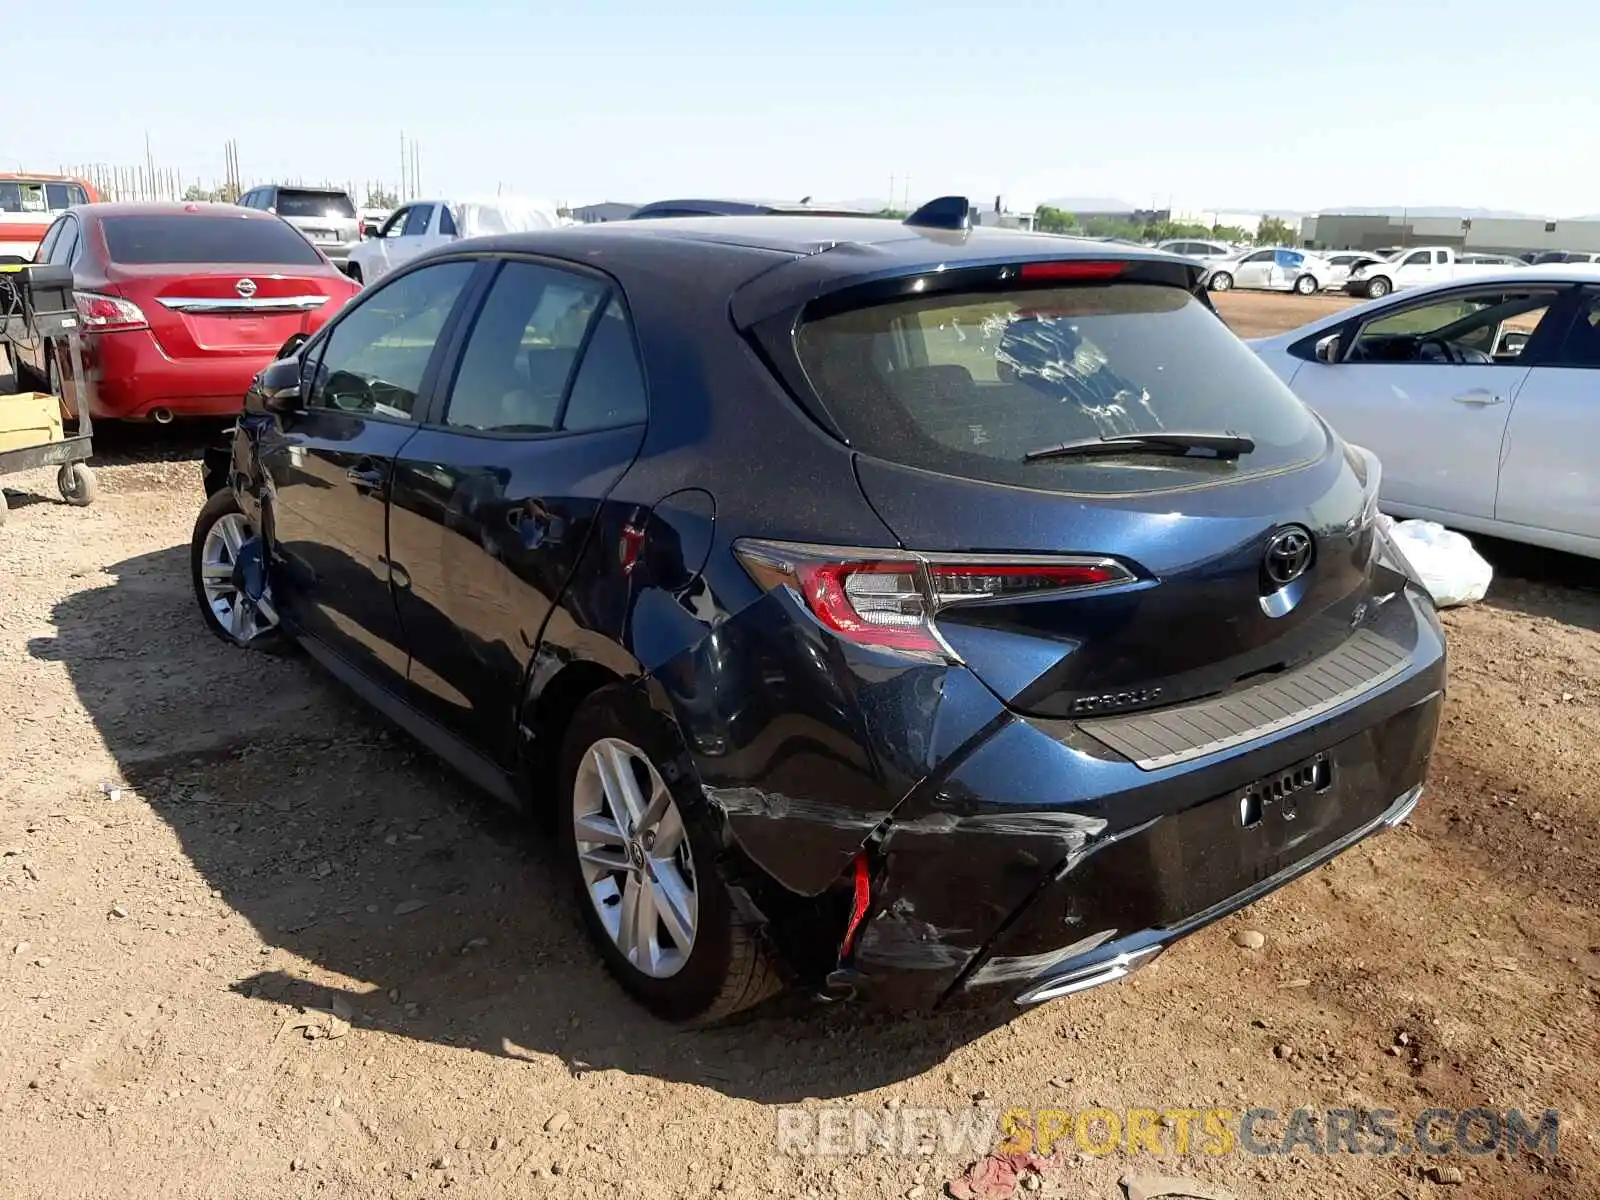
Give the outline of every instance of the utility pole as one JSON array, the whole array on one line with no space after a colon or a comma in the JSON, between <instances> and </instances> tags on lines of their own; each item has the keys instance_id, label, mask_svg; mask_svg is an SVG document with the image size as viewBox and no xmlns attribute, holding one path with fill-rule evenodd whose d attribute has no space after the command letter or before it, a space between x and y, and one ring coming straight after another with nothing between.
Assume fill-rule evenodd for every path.
<instances>
[{"instance_id":1,"label":"utility pole","mask_svg":"<svg viewBox=\"0 0 1600 1200\"><path fill-rule=\"evenodd\" d=\"M398 199L402 201L410 198L410 194L407 188L407 146L406 137L403 130L400 133L400 186Z\"/></svg>"},{"instance_id":2,"label":"utility pole","mask_svg":"<svg viewBox=\"0 0 1600 1200\"><path fill-rule=\"evenodd\" d=\"M904 187L905 191L903 209L909 213L911 207L910 205L909 194L911 177L908 173L904 178Z\"/></svg>"}]
</instances>

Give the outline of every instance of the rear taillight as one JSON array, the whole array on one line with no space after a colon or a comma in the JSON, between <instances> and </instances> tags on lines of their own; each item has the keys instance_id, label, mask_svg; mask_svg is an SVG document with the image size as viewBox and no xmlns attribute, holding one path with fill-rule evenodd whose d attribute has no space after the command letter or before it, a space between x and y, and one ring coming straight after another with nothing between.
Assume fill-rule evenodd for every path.
<instances>
[{"instance_id":1,"label":"rear taillight","mask_svg":"<svg viewBox=\"0 0 1600 1200\"><path fill-rule=\"evenodd\" d=\"M148 322L142 310L133 302L117 297L91 292L80 291L75 293L77 312L86 328L95 331L112 331L147 328Z\"/></svg>"},{"instance_id":2,"label":"rear taillight","mask_svg":"<svg viewBox=\"0 0 1600 1200\"><path fill-rule=\"evenodd\" d=\"M1017 600L1104 588L1134 581L1133 572L1116 561L1100 557L1072 556L1035 557L930 555L741 539L734 546L737 557L753 578L767 590L787 589L804 603L811 615L833 633L856 644L898 651L948 656L948 649L934 630L938 613L956 606Z\"/></svg>"}]
</instances>

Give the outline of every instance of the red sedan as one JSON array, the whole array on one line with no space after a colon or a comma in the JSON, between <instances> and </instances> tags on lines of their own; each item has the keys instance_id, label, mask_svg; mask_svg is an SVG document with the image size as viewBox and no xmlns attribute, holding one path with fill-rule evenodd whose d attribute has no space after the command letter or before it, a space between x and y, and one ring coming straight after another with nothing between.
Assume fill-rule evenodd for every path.
<instances>
[{"instance_id":1,"label":"red sedan","mask_svg":"<svg viewBox=\"0 0 1600 1200\"><path fill-rule=\"evenodd\" d=\"M229 415L239 412L250 381L292 334L318 330L359 289L295 229L274 215L229 205L193 203L143 204L100 203L75 207L55 220L40 244L35 262L71 265L84 338L85 367L94 384L94 419L152 419L164 423L176 417ZM59 393L66 348L42 342L20 348L19 365L43 390ZM75 411L75 389L68 388L68 408Z\"/></svg>"}]
</instances>

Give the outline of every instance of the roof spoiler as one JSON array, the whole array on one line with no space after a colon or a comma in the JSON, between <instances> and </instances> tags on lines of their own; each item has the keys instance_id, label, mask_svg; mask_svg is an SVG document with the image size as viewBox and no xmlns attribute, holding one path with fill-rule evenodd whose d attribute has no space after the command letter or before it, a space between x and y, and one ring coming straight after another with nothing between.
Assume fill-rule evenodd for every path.
<instances>
[{"instance_id":1,"label":"roof spoiler","mask_svg":"<svg viewBox=\"0 0 1600 1200\"><path fill-rule=\"evenodd\" d=\"M971 228L974 210L967 197L952 195L939 197L924 204L905 219L904 224L911 227L937 229L951 231L965 231Z\"/></svg>"}]
</instances>

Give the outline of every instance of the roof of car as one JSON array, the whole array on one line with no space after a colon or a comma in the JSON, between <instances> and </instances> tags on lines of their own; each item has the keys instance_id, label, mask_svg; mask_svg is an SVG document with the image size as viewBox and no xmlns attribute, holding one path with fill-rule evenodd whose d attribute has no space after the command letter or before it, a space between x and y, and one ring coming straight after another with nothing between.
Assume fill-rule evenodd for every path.
<instances>
[{"instance_id":1,"label":"roof of car","mask_svg":"<svg viewBox=\"0 0 1600 1200\"><path fill-rule=\"evenodd\" d=\"M605 245L621 248L641 237L802 257L841 250L857 270L903 264L909 267L1015 259L1106 257L1107 243L989 226L956 231L919 227L877 218L790 216L727 216L671 218L600 223L493 238L495 249L556 253ZM1117 257L1175 258L1158 250L1118 245Z\"/></svg>"},{"instance_id":2,"label":"roof of car","mask_svg":"<svg viewBox=\"0 0 1600 1200\"><path fill-rule=\"evenodd\" d=\"M706 215L767 215L771 214L873 216L872 210L839 205L812 204L808 202L789 202L778 200L684 198L650 202L635 209L628 219L665 219L654 217L652 210L695 210Z\"/></svg>"},{"instance_id":3,"label":"roof of car","mask_svg":"<svg viewBox=\"0 0 1600 1200\"><path fill-rule=\"evenodd\" d=\"M100 202L77 206L71 211L90 217L169 215L177 216L196 215L222 216L258 220L277 220L269 214L232 204L216 202L125 202Z\"/></svg>"}]
</instances>

